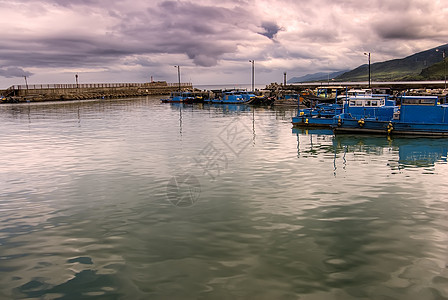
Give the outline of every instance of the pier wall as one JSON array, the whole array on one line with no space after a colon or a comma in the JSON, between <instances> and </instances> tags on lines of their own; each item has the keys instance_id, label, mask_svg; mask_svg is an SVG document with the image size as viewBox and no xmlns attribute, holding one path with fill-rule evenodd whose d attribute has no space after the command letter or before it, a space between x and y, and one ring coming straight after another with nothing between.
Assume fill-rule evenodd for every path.
<instances>
[{"instance_id":1,"label":"pier wall","mask_svg":"<svg viewBox=\"0 0 448 300\"><path fill-rule=\"evenodd\" d=\"M120 83L86 84L49 84L27 85L15 85L1 92L2 95L10 99L14 102L25 102L67 100L96 99L94 98L114 98L140 96L153 95L164 95L180 89L185 90L190 90L194 88L191 83L177 83L155 82L149 83Z\"/></svg>"}]
</instances>

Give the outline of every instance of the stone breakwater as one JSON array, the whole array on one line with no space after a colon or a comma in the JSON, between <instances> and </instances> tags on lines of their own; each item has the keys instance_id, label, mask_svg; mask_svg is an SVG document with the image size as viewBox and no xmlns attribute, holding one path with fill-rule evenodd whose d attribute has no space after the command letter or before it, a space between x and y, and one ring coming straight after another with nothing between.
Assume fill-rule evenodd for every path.
<instances>
[{"instance_id":1,"label":"stone breakwater","mask_svg":"<svg viewBox=\"0 0 448 300\"><path fill-rule=\"evenodd\" d=\"M179 89L193 89L192 83L179 83L156 82L149 83L122 83L100 84L50 84L28 85L16 85L0 92L0 95L4 97L2 102L16 103L23 102L54 101L69 100L98 99L115 98L154 95L164 95Z\"/></svg>"}]
</instances>

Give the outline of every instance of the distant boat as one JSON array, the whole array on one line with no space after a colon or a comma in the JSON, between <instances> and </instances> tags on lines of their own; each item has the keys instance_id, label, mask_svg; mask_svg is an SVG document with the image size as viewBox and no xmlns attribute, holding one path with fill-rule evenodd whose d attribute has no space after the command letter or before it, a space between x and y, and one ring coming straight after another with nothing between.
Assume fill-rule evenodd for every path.
<instances>
[{"instance_id":1,"label":"distant boat","mask_svg":"<svg viewBox=\"0 0 448 300\"><path fill-rule=\"evenodd\" d=\"M324 86L322 87L318 87L314 90L308 90L301 93L300 96L302 104L309 107L313 107L318 103L337 103L337 101L341 95L342 91L346 88L340 87L334 87Z\"/></svg>"},{"instance_id":2,"label":"distant boat","mask_svg":"<svg viewBox=\"0 0 448 300\"><path fill-rule=\"evenodd\" d=\"M184 92L173 92L171 93L169 98L167 99L162 99L160 100L164 103L187 103L185 104L194 103L202 103L204 102L203 95L204 94L200 93L186 91Z\"/></svg>"},{"instance_id":3,"label":"distant boat","mask_svg":"<svg viewBox=\"0 0 448 300\"><path fill-rule=\"evenodd\" d=\"M209 99L204 99L205 104L206 103L221 104L245 104L249 103L251 99L251 95L246 93L244 97L242 93L242 91L223 91L217 98Z\"/></svg>"},{"instance_id":4,"label":"distant boat","mask_svg":"<svg viewBox=\"0 0 448 300\"><path fill-rule=\"evenodd\" d=\"M439 100L445 100L442 102L446 103L446 97L440 99L436 96L400 96L401 104L400 108L393 111L392 115L386 113L383 117L379 116L371 116L360 119L353 118L346 114L340 115L342 117L333 124L334 133L352 132L397 135L417 135L440 136L448 136L448 104L439 104Z\"/></svg>"},{"instance_id":5,"label":"distant boat","mask_svg":"<svg viewBox=\"0 0 448 300\"><path fill-rule=\"evenodd\" d=\"M300 99L300 94L294 93L287 93L274 98L273 104L276 106L295 106L300 105L301 100L304 98Z\"/></svg>"},{"instance_id":6,"label":"distant boat","mask_svg":"<svg viewBox=\"0 0 448 300\"><path fill-rule=\"evenodd\" d=\"M276 98L272 97L268 97L268 96L250 91L242 91L241 94L243 98L243 99L247 100L245 104L258 105L270 105L274 104Z\"/></svg>"},{"instance_id":7,"label":"distant boat","mask_svg":"<svg viewBox=\"0 0 448 300\"><path fill-rule=\"evenodd\" d=\"M193 103L195 99L194 95L190 92L180 92L176 91L178 92L173 92L171 93L169 98L167 99L162 99L160 100L164 103Z\"/></svg>"}]
</instances>

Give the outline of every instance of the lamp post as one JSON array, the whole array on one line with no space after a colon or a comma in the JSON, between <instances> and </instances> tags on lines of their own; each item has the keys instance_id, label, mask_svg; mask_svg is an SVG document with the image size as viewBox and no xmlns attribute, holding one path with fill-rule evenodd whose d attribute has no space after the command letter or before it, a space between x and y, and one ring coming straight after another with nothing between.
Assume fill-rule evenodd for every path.
<instances>
[{"instance_id":1,"label":"lamp post","mask_svg":"<svg viewBox=\"0 0 448 300\"><path fill-rule=\"evenodd\" d=\"M26 95L28 95L28 87L27 76L26 75L24 76L26 87Z\"/></svg>"},{"instance_id":2,"label":"lamp post","mask_svg":"<svg viewBox=\"0 0 448 300\"><path fill-rule=\"evenodd\" d=\"M444 88L446 91L447 85L446 68L446 61L445 59L446 55L446 51L444 48L442 51L442 55L444 63ZM441 50L437 49L435 50L438 52Z\"/></svg>"},{"instance_id":3,"label":"lamp post","mask_svg":"<svg viewBox=\"0 0 448 300\"><path fill-rule=\"evenodd\" d=\"M79 87L78 82L78 74L76 74L75 76L76 84L77 89Z\"/></svg>"},{"instance_id":4,"label":"lamp post","mask_svg":"<svg viewBox=\"0 0 448 300\"><path fill-rule=\"evenodd\" d=\"M249 60L250 63L251 61L252 67L252 92L254 92L254 60Z\"/></svg>"},{"instance_id":5,"label":"lamp post","mask_svg":"<svg viewBox=\"0 0 448 300\"><path fill-rule=\"evenodd\" d=\"M178 65L173 67L177 68L178 72L178 78L179 92L181 91L181 87L180 74L180 66Z\"/></svg>"},{"instance_id":6,"label":"lamp post","mask_svg":"<svg viewBox=\"0 0 448 300\"><path fill-rule=\"evenodd\" d=\"M364 55L368 56L368 87L371 88L371 54L370 52L368 53L365 52Z\"/></svg>"}]
</instances>

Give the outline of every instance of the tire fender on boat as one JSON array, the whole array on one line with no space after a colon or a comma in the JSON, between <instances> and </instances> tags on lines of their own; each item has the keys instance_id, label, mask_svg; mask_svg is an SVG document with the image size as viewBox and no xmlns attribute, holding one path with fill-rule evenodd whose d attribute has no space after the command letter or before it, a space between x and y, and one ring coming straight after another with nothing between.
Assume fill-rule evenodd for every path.
<instances>
[{"instance_id":1,"label":"tire fender on boat","mask_svg":"<svg viewBox=\"0 0 448 300\"><path fill-rule=\"evenodd\" d=\"M392 132L393 128L393 125L390 121L387 127L387 131L388 135Z\"/></svg>"}]
</instances>

